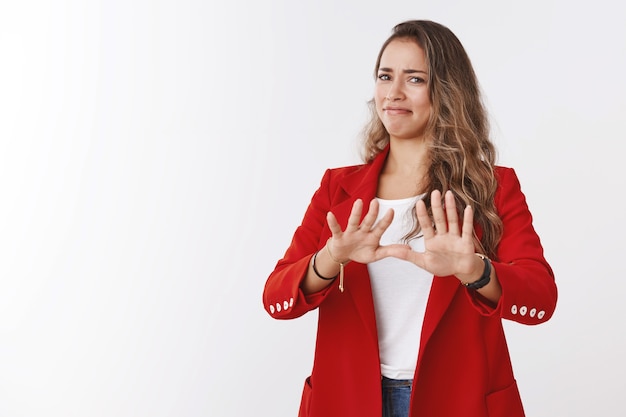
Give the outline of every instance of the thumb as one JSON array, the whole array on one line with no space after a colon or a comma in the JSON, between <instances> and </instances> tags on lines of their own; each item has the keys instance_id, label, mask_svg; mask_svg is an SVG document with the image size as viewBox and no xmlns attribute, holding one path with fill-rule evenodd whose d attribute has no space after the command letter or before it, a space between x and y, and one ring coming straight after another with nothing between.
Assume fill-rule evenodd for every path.
<instances>
[{"instance_id":1,"label":"thumb","mask_svg":"<svg viewBox=\"0 0 626 417\"><path fill-rule=\"evenodd\" d=\"M394 257L403 260L409 260L414 252L411 247L407 244L389 244L391 245L380 246L377 251L380 259L387 257Z\"/></svg>"}]
</instances>

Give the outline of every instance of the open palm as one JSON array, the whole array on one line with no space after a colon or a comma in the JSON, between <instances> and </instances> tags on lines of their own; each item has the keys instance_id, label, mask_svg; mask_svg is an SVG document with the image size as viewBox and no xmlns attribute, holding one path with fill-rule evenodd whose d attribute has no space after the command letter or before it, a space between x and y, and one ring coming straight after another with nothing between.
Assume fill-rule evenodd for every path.
<instances>
[{"instance_id":1,"label":"open palm","mask_svg":"<svg viewBox=\"0 0 626 417\"><path fill-rule=\"evenodd\" d=\"M437 276L464 274L471 272L475 264L473 234L473 209L469 206L465 208L462 225L459 221L455 200L451 191L446 192L445 199L445 210L442 204L441 192L436 190L431 193L431 204L433 216L432 222L429 216L424 202L420 199L416 205L417 218L424 237L424 252L413 251L408 245L392 245L388 247L389 255L409 261Z\"/></svg>"},{"instance_id":2,"label":"open palm","mask_svg":"<svg viewBox=\"0 0 626 417\"><path fill-rule=\"evenodd\" d=\"M335 259L343 263L354 261L365 264L379 260L390 255L388 246L380 246L380 238L391 223L394 215L393 210L390 210L376 223L379 210L378 202L374 199L370 202L369 210L361 222L360 220L363 208L363 201L358 198L353 205L346 228L342 230L336 218L332 212L328 213L327 220L332 236L327 243L329 250Z\"/></svg>"}]
</instances>

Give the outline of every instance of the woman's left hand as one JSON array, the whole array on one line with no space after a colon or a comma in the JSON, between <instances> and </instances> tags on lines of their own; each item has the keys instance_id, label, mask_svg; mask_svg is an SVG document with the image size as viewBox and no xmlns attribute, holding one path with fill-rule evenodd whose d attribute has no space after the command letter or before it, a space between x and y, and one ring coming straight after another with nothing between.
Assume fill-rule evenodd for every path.
<instances>
[{"instance_id":1,"label":"woman's left hand","mask_svg":"<svg viewBox=\"0 0 626 417\"><path fill-rule=\"evenodd\" d=\"M445 276L454 275L460 278L473 275L476 269L478 259L475 255L473 236L473 209L468 205L464 211L462 224L459 223L454 196L450 190L445 193L445 210L442 204L441 192L436 190L431 193L431 203L434 225L430 218L424 202L420 199L416 205L417 218L423 233L425 252L415 252L407 245L390 245L391 256L409 261L437 276Z\"/></svg>"}]
</instances>

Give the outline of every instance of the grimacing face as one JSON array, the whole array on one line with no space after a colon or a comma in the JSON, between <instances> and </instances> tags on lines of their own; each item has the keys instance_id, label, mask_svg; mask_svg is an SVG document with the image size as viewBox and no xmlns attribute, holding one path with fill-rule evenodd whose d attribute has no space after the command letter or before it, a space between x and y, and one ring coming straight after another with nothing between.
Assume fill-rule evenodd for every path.
<instances>
[{"instance_id":1,"label":"grimacing face","mask_svg":"<svg viewBox=\"0 0 626 417\"><path fill-rule=\"evenodd\" d=\"M422 140L431 112L431 105L429 93L429 75L424 51L414 40L400 38L390 42L382 53L376 81L374 98L377 114L388 132L392 141L399 140Z\"/></svg>"}]
</instances>

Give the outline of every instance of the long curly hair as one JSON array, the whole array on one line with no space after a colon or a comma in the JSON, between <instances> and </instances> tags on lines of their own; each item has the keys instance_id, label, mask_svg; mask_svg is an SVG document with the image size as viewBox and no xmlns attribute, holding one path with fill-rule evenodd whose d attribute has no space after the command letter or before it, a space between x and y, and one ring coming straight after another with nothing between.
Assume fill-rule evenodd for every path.
<instances>
[{"instance_id":1,"label":"long curly hair","mask_svg":"<svg viewBox=\"0 0 626 417\"><path fill-rule=\"evenodd\" d=\"M426 137L430 137L429 160L430 166L421 191L426 193L424 200L432 217L430 194L435 188L444 192L451 190L455 196L460 217L464 206L471 205L474 210L474 221L481 233L481 239L474 235L475 247L495 260L497 246L502 234L502 222L496 210L494 200L497 184L494 172L496 150L489 137L488 117L482 101L479 85L470 60L460 41L447 27L435 22L424 20L412 20L395 25L391 35L382 46L377 59L374 74L376 78L383 52L390 42L397 39L408 39L414 41L424 50L429 76L428 86L432 109L426 129ZM378 116L373 98L369 103L371 115L369 123L365 126L363 160L370 163L390 142L389 134ZM415 227L405 238L410 239L420 234L419 225L415 220Z\"/></svg>"}]
</instances>

